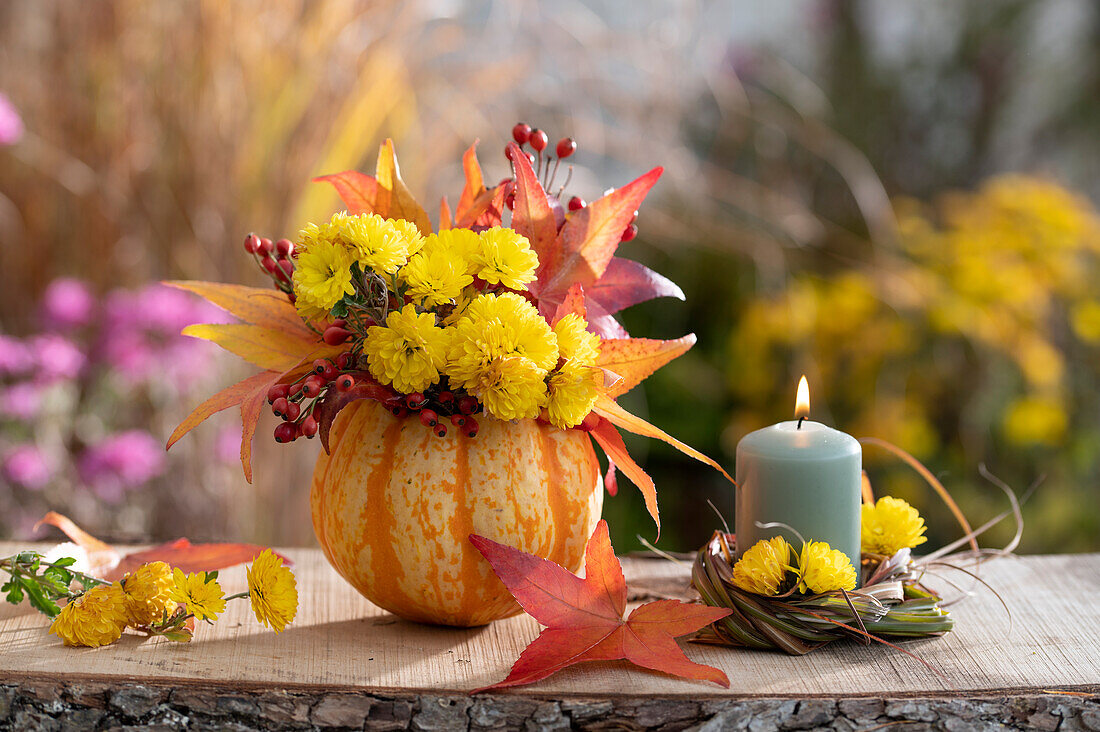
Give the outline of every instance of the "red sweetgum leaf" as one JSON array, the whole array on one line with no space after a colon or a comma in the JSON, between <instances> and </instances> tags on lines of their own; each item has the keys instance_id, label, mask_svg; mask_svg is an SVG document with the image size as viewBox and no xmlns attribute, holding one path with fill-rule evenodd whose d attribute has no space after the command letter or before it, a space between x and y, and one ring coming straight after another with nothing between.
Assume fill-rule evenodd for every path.
<instances>
[{"instance_id":1,"label":"red sweetgum leaf","mask_svg":"<svg viewBox=\"0 0 1100 732\"><path fill-rule=\"evenodd\" d=\"M351 389L343 392L330 388L321 401L315 413L318 423L318 435L325 452L329 453L329 437L332 424L340 411L353 402L363 399L373 399L384 403L399 397L392 388L382 385L364 371L352 372L355 383Z\"/></svg>"},{"instance_id":2,"label":"red sweetgum leaf","mask_svg":"<svg viewBox=\"0 0 1100 732\"><path fill-rule=\"evenodd\" d=\"M554 215L549 203L546 193L538 179L529 159L515 142L508 144L507 150L515 171L516 188L512 222L512 227L528 239L539 260L539 272L554 267L559 255L558 231ZM537 278L542 282L542 274Z\"/></svg>"},{"instance_id":3,"label":"red sweetgum leaf","mask_svg":"<svg viewBox=\"0 0 1100 732\"><path fill-rule=\"evenodd\" d=\"M585 578L581 579L556 564L477 535L469 537L520 605L546 628L524 650L504 680L474 692L533 683L571 665L585 661L609 661L623 659L643 667L687 678L712 681L728 688L728 679L722 671L690 661L673 638L695 631L729 614L731 610L664 599L637 607L624 621L628 593L620 564L611 547L606 521L600 520L586 548Z\"/></svg>"},{"instance_id":4,"label":"red sweetgum leaf","mask_svg":"<svg viewBox=\"0 0 1100 732\"><path fill-rule=\"evenodd\" d=\"M376 213L391 219L402 219L413 222L424 235L431 233L431 225L427 213L417 202L401 178L392 140L388 138L380 147L375 176L378 185Z\"/></svg>"},{"instance_id":5,"label":"red sweetgum leaf","mask_svg":"<svg viewBox=\"0 0 1100 732\"><path fill-rule=\"evenodd\" d=\"M659 166L626 185L593 202L573 214L563 227L553 257L548 258L546 265L539 268L539 296L563 292L575 281L587 286L593 285L604 275L634 214L663 171ZM541 252L538 257L543 261Z\"/></svg>"},{"instance_id":6,"label":"red sweetgum leaf","mask_svg":"<svg viewBox=\"0 0 1100 732\"><path fill-rule=\"evenodd\" d=\"M578 315L582 318L587 319L586 299L584 289L579 283L574 283L570 288L561 302L558 306L551 321L551 325L554 325L564 317L570 314L574 314Z\"/></svg>"},{"instance_id":7,"label":"red sweetgum leaf","mask_svg":"<svg viewBox=\"0 0 1100 732\"><path fill-rule=\"evenodd\" d=\"M372 176L356 171L346 171L339 173L326 175L313 178L313 182L328 182L333 185L337 193L347 208L348 212L353 214L372 213L378 213L378 206L379 188L378 181Z\"/></svg>"},{"instance_id":8,"label":"red sweetgum leaf","mask_svg":"<svg viewBox=\"0 0 1100 732\"><path fill-rule=\"evenodd\" d=\"M601 303L609 313L614 314L633 305L658 297L672 297L685 301L684 292L670 280L637 262L619 257L613 257L601 277L594 283L586 287L589 297Z\"/></svg>"},{"instance_id":9,"label":"red sweetgum leaf","mask_svg":"<svg viewBox=\"0 0 1100 732\"><path fill-rule=\"evenodd\" d=\"M609 462L617 466L638 488L642 493L647 510L655 522L658 539L660 535L660 521L656 490L654 481L630 456L620 433L610 421L601 418L590 433L607 455Z\"/></svg>"},{"instance_id":10,"label":"red sweetgum leaf","mask_svg":"<svg viewBox=\"0 0 1100 732\"><path fill-rule=\"evenodd\" d=\"M689 350L697 341L693 333L675 340L658 340L639 338L617 339L606 339L602 341L597 365L614 372L622 379L606 390L609 397L614 398L627 392L661 367Z\"/></svg>"}]
</instances>

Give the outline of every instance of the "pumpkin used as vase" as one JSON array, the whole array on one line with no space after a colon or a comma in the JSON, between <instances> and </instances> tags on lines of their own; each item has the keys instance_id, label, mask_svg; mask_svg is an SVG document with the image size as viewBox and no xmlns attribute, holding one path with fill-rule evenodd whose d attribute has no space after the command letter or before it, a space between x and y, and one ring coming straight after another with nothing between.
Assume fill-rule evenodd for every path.
<instances>
[{"instance_id":1,"label":"pumpkin used as vase","mask_svg":"<svg viewBox=\"0 0 1100 732\"><path fill-rule=\"evenodd\" d=\"M396 417L375 400L360 400L348 406L335 420L329 440L331 454L321 453L315 467L311 495L312 523L325 555L341 576L373 603L408 620L456 626L477 626L520 612L516 602L467 539L472 532L546 558L574 571L582 564L586 542L599 519L603 500L598 463L587 433L561 429L529 419L512 422L485 419L478 437L470 439L453 432L441 440L414 419Z\"/></svg>"}]
</instances>

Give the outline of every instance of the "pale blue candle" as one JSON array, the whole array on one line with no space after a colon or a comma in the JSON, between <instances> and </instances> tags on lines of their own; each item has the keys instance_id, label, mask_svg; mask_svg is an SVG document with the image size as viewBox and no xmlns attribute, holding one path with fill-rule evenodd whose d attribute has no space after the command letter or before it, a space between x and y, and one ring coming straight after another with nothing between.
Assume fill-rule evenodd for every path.
<instances>
[{"instance_id":1,"label":"pale blue candle","mask_svg":"<svg viewBox=\"0 0 1100 732\"><path fill-rule=\"evenodd\" d=\"M750 433L739 442L736 452L736 531L738 552L743 552L760 540L782 534L798 552L802 541L791 531L777 528L763 529L756 524L782 523L791 527L807 541L824 541L847 555L858 572L860 565L861 467L862 453L860 443L848 434L805 418L809 410L808 390L804 376L799 388L798 419L773 425Z\"/></svg>"}]
</instances>

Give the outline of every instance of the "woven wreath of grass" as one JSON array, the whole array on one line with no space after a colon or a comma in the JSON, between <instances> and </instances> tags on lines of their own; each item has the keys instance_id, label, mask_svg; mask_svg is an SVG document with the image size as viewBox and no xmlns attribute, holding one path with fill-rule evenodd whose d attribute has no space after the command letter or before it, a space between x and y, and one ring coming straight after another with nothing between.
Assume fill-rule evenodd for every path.
<instances>
[{"instance_id":1,"label":"woven wreath of grass","mask_svg":"<svg viewBox=\"0 0 1100 732\"><path fill-rule=\"evenodd\" d=\"M732 609L732 614L698 632L695 642L781 651L801 656L838 639L849 638L866 645L877 642L905 652L894 641L942 636L953 629L954 620L947 608L954 600L947 601L922 583L929 577L941 577L940 570L960 571L997 594L978 576L977 567L987 559L1012 553L1020 541L1023 525L1019 506L1037 486L1032 486L1019 501L1011 489L980 466L980 473L1007 495L1011 508L974 530L944 487L922 464L903 450L880 440L866 439L862 442L886 448L915 469L948 505L963 530L963 537L927 555L915 557L912 549L925 542L923 518L906 502L887 496L874 503L869 482L864 481L863 550L859 569L853 568L847 558L821 542L804 541L800 552L779 536L763 540L739 554L735 534L720 530L696 553L691 582L705 604ZM976 538L1008 516L1014 516L1018 528L1012 541L1004 549L980 549ZM788 528L777 524L763 524L760 528ZM855 590L856 571L862 580Z\"/></svg>"}]
</instances>

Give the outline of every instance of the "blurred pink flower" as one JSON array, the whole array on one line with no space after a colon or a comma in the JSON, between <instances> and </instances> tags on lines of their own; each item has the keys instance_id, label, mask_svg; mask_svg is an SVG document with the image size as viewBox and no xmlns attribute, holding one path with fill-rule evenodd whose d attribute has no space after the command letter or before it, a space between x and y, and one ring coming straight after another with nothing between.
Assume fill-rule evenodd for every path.
<instances>
[{"instance_id":1,"label":"blurred pink flower","mask_svg":"<svg viewBox=\"0 0 1100 732\"><path fill-rule=\"evenodd\" d=\"M34 368L34 361L29 348L25 342L19 339L0 334L0 376L9 375L22 375Z\"/></svg>"},{"instance_id":2,"label":"blurred pink flower","mask_svg":"<svg viewBox=\"0 0 1100 732\"><path fill-rule=\"evenodd\" d=\"M217 434L214 448L217 459L227 463L234 463L240 459L242 432L242 426L239 419L230 424L226 425L219 430Z\"/></svg>"},{"instance_id":3,"label":"blurred pink flower","mask_svg":"<svg viewBox=\"0 0 1100 732\"><path fill-rule=\"evenodd\" d=\"M96 306L96 301L86 284L81 280L73 278L60 278L52 281L44 293L41 306L43 323L48 330L66 330L85 325L90 321Z\"/></svg>"},{"instance_id":4,"label":"blurred pink flower","mask_svg":"<svg viewBox=\"0 0 1100 732\"><path fill-rule=\"evenodd\" d=\"M227 318L223 312L187 293L160 285L152 285L136 292L117 291L110 294L105 302L101 350L103 358L126 378L137 380L146 380L154 377L172 379L183 389L202 376L212 356L212 351L207 344L179 334L186 325L205 322L226 322Z\"/></svg>"},{"instance_id":5,"label":"blurred pink flower","mask_svg":"<svg viewBox=\"0 0 1100 732\"><path fill-rule=\"evenodd\" d=\"M88 448L80 458L78 464L78 471L83 481L100 497L111 502L120 500L126 491L140 486L163 473L165 466L165 456L163 446L148 433L140 430L132 430L113 435Z\"/></svg>"},{"instance_id":6,"label":"blurred pink flower","mask_svg":"<svg viewBox=\"0 0 1100 732\"><path fill-rule=\"evenodd\" d=\"M47 382L62 379L75 379L85 366L87 360L85 355L79 347L67 338L56 334L46 334L30 338L29 345L36 367L35 375L38 380Z\"/></svg>"},{"instance_id":7,"label":"blurred pink flower","mask_svg":"<svg viewBox=\"0 0 1100 732\"><path fill-rule=\"evenodd\" d=\"M21 138L24 132L24 125L21 117L6 95L0 92L0 146L13 144Z\"/></svg>"},{"instance_id":8,"label":"blurred pink flower","mask_svg":"<svg viewBox=\"0 0 1100 732\"><path fill-rule=\"evenodd\" d=\"M16 447L7 453L3 462L2 471L5 477L11 481L29 490L38 490L44 487L51 479L55 473L56 467L38 447L32 444L24 444Z\"/></svg>"},{"instance_id":9,"label":"blurred pink flower","mask_svg":"<svg viewBox=\"0 0 1100 732\"><path fill-rule=\"evenodd\" d=\"M20 382L0 391L0 416L26 421L30 421L38 414L42 401L42 386L29 382Z\"/></svg>"}]
</instances>

